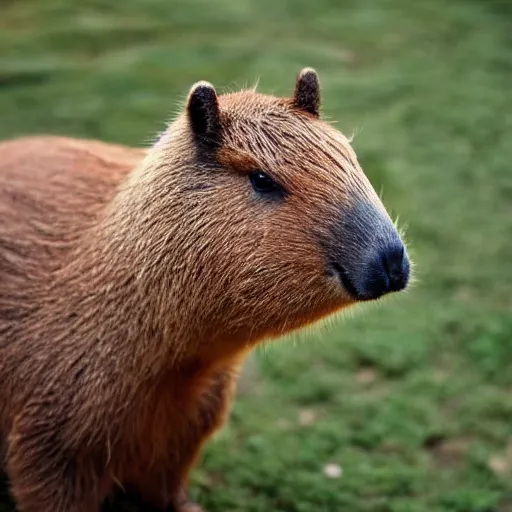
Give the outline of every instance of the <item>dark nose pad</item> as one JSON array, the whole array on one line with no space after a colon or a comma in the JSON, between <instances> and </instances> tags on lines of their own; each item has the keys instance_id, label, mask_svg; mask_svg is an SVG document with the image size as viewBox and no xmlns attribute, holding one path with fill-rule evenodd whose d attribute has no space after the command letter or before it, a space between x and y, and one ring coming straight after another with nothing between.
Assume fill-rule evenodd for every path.
<instances>
[{"instance_id":1,"label":"dark nose pad","mask_svg":"<svg viewBox=\"0 0 512 512\"><path fill-rule=\"evenodd\" d=\"M383 267L388 279L388 291L399 291L404 289L407 284L409 276L409 262L403 245L399 246L393 246L382 252L382 267Z\"/></svg>"},{"instance_id":2,"label":"dark nose pad","mask_svg":"<svg viewBox=\"0 0 512 512\"><path fill-rule=\"evenodd\" d=\"M343 270L339 273L343 284L346 290L357 300L374 300L388 293L403 290L408 284L410 269L409 261L404 246L399 242L395 242L382 249L377 250L367 261L365 265L352 272L348 269L339 267Z\"/></svg>"}]
</instances>

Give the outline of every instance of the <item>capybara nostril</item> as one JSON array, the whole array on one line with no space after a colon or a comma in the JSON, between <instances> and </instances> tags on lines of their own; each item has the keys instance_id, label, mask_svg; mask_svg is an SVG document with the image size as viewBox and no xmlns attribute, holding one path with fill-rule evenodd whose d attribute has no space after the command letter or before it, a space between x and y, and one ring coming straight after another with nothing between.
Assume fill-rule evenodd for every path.
<instances>
[{"instance_id":1,"label":"capybara nostril","mask_svg":"<svg viewBox=\"0 0 512 512\"><path fill-rule=\"evenodd\" d=\"M390 292L403 290L407 285L409 278L410 266L405 247L401 244L395 244L383 251L382 258L382 262L388 276L389 283L388 287Z\"/></svg>"}]
</instances>

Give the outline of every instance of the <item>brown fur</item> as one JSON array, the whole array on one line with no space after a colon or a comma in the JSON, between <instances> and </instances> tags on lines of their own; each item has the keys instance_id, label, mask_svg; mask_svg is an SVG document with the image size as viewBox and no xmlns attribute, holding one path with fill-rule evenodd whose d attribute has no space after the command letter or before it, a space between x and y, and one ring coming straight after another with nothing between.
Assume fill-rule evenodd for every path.
<instances>
[{"instance_id":1,"label":"brown fur","mask_svg":"<svg viewBox=\"0 0 512 512\"><path fill-rule=\"evenodd\" d=\"M23 512L95 512L115 487L132 488L157 507L183 507L187 476L205 440L224 422L237 374L246 354L259 340L280 335L314 321L353 302L340 284L326 274L321 241L331 236L330 225L339 215L339 206L366 200L385 213L346 139L333 128L290 101L246 91L219 97L223 135L221 146L210 154L194 142L186 113L179 117L148 152L99 142L55 137L34 137L0 143L0 425L3 436L2 451L18 509ZM290 194L280 206L257 199L246 176L254 167L273 171ZM319 99L315 97L311 112L317 113Z\"/></svg>"}]
</instances>

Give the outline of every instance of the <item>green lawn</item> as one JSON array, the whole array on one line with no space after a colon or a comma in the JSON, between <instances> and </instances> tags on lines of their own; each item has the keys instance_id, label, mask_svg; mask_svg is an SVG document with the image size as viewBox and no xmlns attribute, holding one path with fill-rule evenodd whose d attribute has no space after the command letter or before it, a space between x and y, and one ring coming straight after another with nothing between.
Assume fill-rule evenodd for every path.
<instances>
[{"instance_id":1,"label":"green lawn","mask_svg":"<svg viewBox=\"0 0 512 512\"><path fill-rule=\"evenodd\" d=\"M200 468L194 473L192 494L210 512L512 512L512 3L508 0L306 0L288 1L266 0L126 0L115 2L100 0L4 0L0 6L0 138L45 131L143 145L173 116L194 81L206 78L221 91L252 84L260 77L260 91L289 95L301 66L313 66L319 71L324 93L324 112L346 133L356 132L354 146L366 171L389 208L405 225L418 280L410 292L365 308L331 325L262 349L257 358L260 369L251 393L238 398L229 424L209 446ZM332 462L344 469L340 478L326 478L323 467Z\"/></svg>"}]
</instances>

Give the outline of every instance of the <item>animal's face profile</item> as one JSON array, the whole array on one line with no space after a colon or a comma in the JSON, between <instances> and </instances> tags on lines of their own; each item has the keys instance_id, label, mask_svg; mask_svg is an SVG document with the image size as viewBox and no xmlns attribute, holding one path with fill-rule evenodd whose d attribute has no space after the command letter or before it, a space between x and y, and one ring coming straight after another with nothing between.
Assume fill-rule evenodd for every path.
<instances>
[{"instance_id":1,"label":"animal's face profile","mask_svg":"<svg viewBox=\"0 0 512 512\"><path fill-rule=\"evenodd\" d=\"M181 223L190 223L195 238L188 241L187 264L191 265L190 273L207 284L197 287L218 304L218 315L244 330L251 329L254 333L277 334L314 320L354 302L376 299L388 293L404 289L408 283L409 265L406 250L394 225L360 166L348 139L319 117L320 95L318 77L312 69L304 69L298 77L293 97L285 99L245 91L218 96L212 85L202 81L195 85L189 95L186 112L173 132L172 125L167 138L178 145L180 138L192 137L195 149L186 158L186 182L174 187L178 195L174 196L187 210ZM212 293L212 283L218 283L216 291Z\"/></svg>"}]
</instances>

